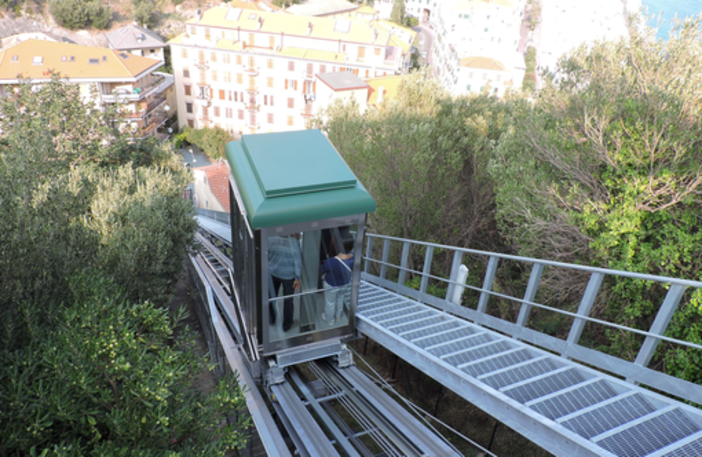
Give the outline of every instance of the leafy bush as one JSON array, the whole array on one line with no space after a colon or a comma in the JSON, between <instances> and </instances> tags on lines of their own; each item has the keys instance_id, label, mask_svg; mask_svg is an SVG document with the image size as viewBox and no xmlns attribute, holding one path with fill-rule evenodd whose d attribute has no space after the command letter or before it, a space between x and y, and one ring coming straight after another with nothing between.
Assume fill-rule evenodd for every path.
<instances>
[{"instance_id":1,"label":"leafy bush","mask_svg":"<svg viewBox=\"0 0 702 457\"><path fill-rule=\"evenodd\" d=\"M112 12L110 7L102 5L101 0L93 0L89 1L79 0L51 0L49 5L51 14L56 22L63 27L73 30L86 28L92 25L97 28L102 29L107 28L112 18Z\"/></svg>"},{"instance_id":2,"label":"leafy bush","mask_svg":"<svg viewBox=\"0 0 702 457\"><path fill-rule=\"evenodd\" d=\"M195 129L187 126L184 129L187 141L199 147L209 156L215 159L225 157L225 147L228 142L232 140L231 135L226 131L220 127Z\"/></svg>"},{"instance_id":3,"label":"leafy bush","mask_svg":"<svg viewBox=\"0 0 702 457\"><path fill-rule=\"evenodd\" d=\"M167 310L158 308L149 302L131 303L115 284L97 274L77 273L68 283L68 296L65 306L49 308L26 302L16 307L14 313L4 312L0 353L4 363L0 365L0 432L3 454L32 453L64 447L71 451L62 455L169 455L174 452L198 456L223 455L226 449L241 446L245 437L231 425L221 428L220 419L227 413L235 413L245 408L245 402L235 376L222 378L212 393L206 395L193 387L201 372L211 369L205 357L197 353L193 333L179 325L183 312L171 319ZM9 336L24 335L20 341Z\"/></svg>"},{"instance_id":4,"label":"leafy bush","mask_svg":"<svg viewBox=\"0 0 702 457\"><path fill-rule=\"evenodd\" d=\"M155 14L157 10L157 4L152 0L132 0L132 7L131 16L132 20L146 27L153 27L155 20Z\"/></svg>"}]
</instances>

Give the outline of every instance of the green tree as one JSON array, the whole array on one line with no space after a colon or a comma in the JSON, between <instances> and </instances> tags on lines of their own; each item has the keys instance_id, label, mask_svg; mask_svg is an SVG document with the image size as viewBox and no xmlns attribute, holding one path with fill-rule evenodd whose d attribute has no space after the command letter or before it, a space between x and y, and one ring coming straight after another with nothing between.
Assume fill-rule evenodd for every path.
<instances>
[{"instance_id":1,"label":"green tree","mask_svg":"<svg viewBox=\"0 0 702 457\"><path fill-rule=\"evenodd\" d=\"M245 442L240 430L246 421L222 427L221 418L245 409L245 402L235 376L223 378L212 393L207 395L192 387L202 372L212 368L205 357L197 352L193 333L179 324L182 313L171 319L167 310L147 302L131 303L119 288L98 274L77 273L68 283L68 297L64 306L48 308L26 303L19 305L20 312L3 321L3 327L22 332L21 345L14 339L3 338L0 350L3 362L0 366L0 433L3 437L0 450L3 455L35 455L58 448L69 450L58 455L172 455L177 452L192 456L224 455L226 449L239 447Z\"/></svg>"},{"instance_id":2,"label":"green tree","mask_svg":"<svg viewBox=\"0 0 702 457\"><path fill-rule=\"evenodd\" d=\"M112 12L110 6L104 6L100 0L92 0L88 1L80 0L49 0L50 12L56 22L63 27L73 30L86 28L92 25L97 28L103 29L108 27L112 16Z\"/></svg>"},{"instance_id":3,"label":"green tree","mask_svg":"<svg viewBox=\"0 0 702 457\"><path fill-rule=\"evenodd\" d=\"M152 27L155 22L155 14L157 10L157 6L155 0L132 0L132 5L131 16L132 20L146 27Z\"/></svg>"},{"instance_id":4,"label":"green tree","mask_svg":"<svg viewBox=\"0 0 702 457\"><path fill-rule=\"evenodd\" d=\"M702 187L702 122L698 116L702 103L698 88L702 85L702 44L699 21L686 21L665 41L655 39L652 31L632 26L630 39L603 43L580 49L560 61L557 69L531 105L523 105L517 116L516 128L501 140L492 170L497 184L498 215L504 233L523 254L652 274L702 279L702 258L698 255L702 240ZM607 287L603 317L647 330L666 292L640 281L620 281ZM702 379L699 352L662 346L657 364L664 361L668 372L699 383ZM700 342L702 310L695 299L676 314L668 334ZM632 357L639 343L613 335L614 341L603 337L602 346L621 355ZM553 282L554 297L564 299L573 288L581 288L587 277L561 277Z\"/></svg>"},{"instance_id":5,"label":"green tree","mask_svg":"<svg viewBox=\"0 0 702 457\"><path fill-rule=\"evenodd\" d=\"M233 140L231 136L226 130L219 127L211 128L207 127L196 129L186 126L183 131L188 142L199 147L210 157L216 159L225 157L225 147L228 142Z\"/></svg>"},{"instance_id":6,"label":"green tree","mask_svg":"<svg viewBox=\"0 0 702 457\"><path fill-rule=\"evenodd\" d=\"M390 16L390 21L395 23L399 25L406 26L406 9L404 0L394 0L394 1Z\"/></svg>"},{"instance_id":7,"label":"green tree","mask_svg":"<svg viewBox=\"0 0 702 457\"><path fill-rule=\"evenodd\" d=\"M378 109L371 108L361 114L356 104L336 104L328 109L317 122L378 203L377 210L369 222L373 230L384 234L456 245L495 249L499 242L492 215L493 199L491 184L486 169L486 163L509 118L507 105L495 98L484 96L454 99L426 72L415 72L402 82L396 95L383 101Z\"/></svg>"},{"instance_id":8,"label":"green tree","mask_svg":"<svg viewBox=\"0 0 702 457\"><path fill-rule=\"evenodd\" d=\"M199 396L191 383L206 367L201 357L194 355L191 336L183 328L174 333L179 319L171 320L166 310L155 307L168 302L172 280L181 269L195 230L192 206L180 196L190 177L168 144L149 139L127 140L115 126L121 123L113 109L105 113L81 102L78 86L64 83L57 76L39 87L22 80L16 90L0 101L0 167L0 270L0 437L0 455L27 455L45 450L62 455L163 455L173 451L188 455L221 455L227 446L241 444L241 436L219 426L226 412L233 412L243 404L234 380L227 380L210 396Z\"/></svg>"}]
</instances>

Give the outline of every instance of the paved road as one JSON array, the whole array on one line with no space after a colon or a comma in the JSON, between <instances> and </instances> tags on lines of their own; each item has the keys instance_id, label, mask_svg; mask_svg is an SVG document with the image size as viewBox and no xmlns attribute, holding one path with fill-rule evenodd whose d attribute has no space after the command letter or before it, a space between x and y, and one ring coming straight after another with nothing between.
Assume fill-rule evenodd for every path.
<instances>
[{"instance_id":1,"label":"paved road","mask_svg":"<svg viewBox=\"0 0 702 457\"><path fill-rule=\"evenodd\" d=\"M421 24L412 28L417 32L418 42L418 47L420 52L422 56L426 56L425 59L425 64L430 67L433 63L432 52L434 40L434 31L427 24Z\"/></svg>"}]
</instances>

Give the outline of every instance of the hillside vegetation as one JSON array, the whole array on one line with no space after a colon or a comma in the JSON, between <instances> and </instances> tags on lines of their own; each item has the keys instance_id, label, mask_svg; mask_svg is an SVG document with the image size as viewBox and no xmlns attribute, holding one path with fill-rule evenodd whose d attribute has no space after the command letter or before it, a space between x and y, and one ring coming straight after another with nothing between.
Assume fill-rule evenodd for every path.
<instances>
[{"instance_id":1,"label":"hillside vegetation","mask_svg":"<svg viewBox=\"0 0 702 457\"><path fill-rule=\"evenodd\" d=\"M632 29L630 39L584 47L563 58L538 95L528 99L516 94L500 100L486 95L453 98L426 74L416 73L401 85L398 95L384 103L380 109L359 113L356 105L340 103L330 107L318 123L378 202L378 211L370 218L370 229L383 234L473 248L658 275L702 280L702 73L700 21L689 20L675 30L668 41L656 40L652 30ZM644 281L622 280L605 284L595 306L595 318L648 330L667 292ZM557 308L575 312L588 278L547 268L537 300ZM662 344L650 366L696 383L702 382L702 358L699 351ZM702 296L688 294L668 329L667 335L697 343L702 342ZM594 348L632 360L643 341L588 325L583 341ZM562 337L567 336L568 322L549 313L533 312L528 326ZM500 269L494 289L509 292L524 290L529 271ZM496 299L493 312L514 322L519 306ZM423 253L415 252L410 260L412 270L422 271ZM480 278L486 266L478 262L469 266L472 277ZM452 259L445 259L446 274Z\"/></svg>"}]
</instances>

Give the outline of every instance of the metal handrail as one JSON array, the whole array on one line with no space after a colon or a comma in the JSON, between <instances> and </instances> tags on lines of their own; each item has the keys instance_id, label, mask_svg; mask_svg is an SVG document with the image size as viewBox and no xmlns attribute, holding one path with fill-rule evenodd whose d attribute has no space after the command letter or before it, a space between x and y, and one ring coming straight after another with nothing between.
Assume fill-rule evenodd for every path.
<instances>
[{"instance_id":1,"label":"metal handrail","mask_svg":"<svg viewBox=\"0 0 702 457\"><path fill-rule=\"evenodd\" d=\"M365 262L363 279L401 294L410 296L420 301L452 314L458 315L517 338L535 338L547 347L567 357L574 357L590 365L602 363L606 370L621 374L631 382L638 382L645 378L648 385L667 391L666 386L670 386L670 393L690 399L685 393L689 382L658 372L648 366L661 341L691 349L702 350L702 345L664 335L672 317L687 289L702 289L702 282L698 281L558 262L546 260L484 251L388 236L367 233L365 254L362 258ZM653 282L667 288L666 296L657 310L652 324L648 330L641 330L589 316L605 277L618 277ZM590 273L589 283L582 293L577 312L567 311L534 301L543 270L547 266ZM587 322L645 337L633 362L578 344ZM510 260L533 266L524 297L515 297L492 290L500 260ZM567 338L551 336L528 328L527 324L532 306L572 318ZM489 258L481 288L457 281L459 267L463 262L464 254L475 255ZM495 317L487 312L487 306L490 296L517 303L519 308L519 315L516 322ZM450 279L430 274L435 250L447 251L454 256ZM451 302L449 298L456 286L479 293L478 303L475 309ZM424 264L421 272L407 267L411 246L419 246L425 248ZM445 298L438 298L426 292L429 278L449 285ZM400 266L389 261L391 242L400 243L402 248ZM411 288L404 283L408 272L421 278L419 290ZM381 258L373 254L373 240L383 241ZM385 278L389 267L398 270L397 280ZM380 271L372 274L369 265L380 265ZM615 368L610 364L612 360L622 361L621 367ZM676 380L673 385L659 376Z\"/></svg>"}]
</instances>

